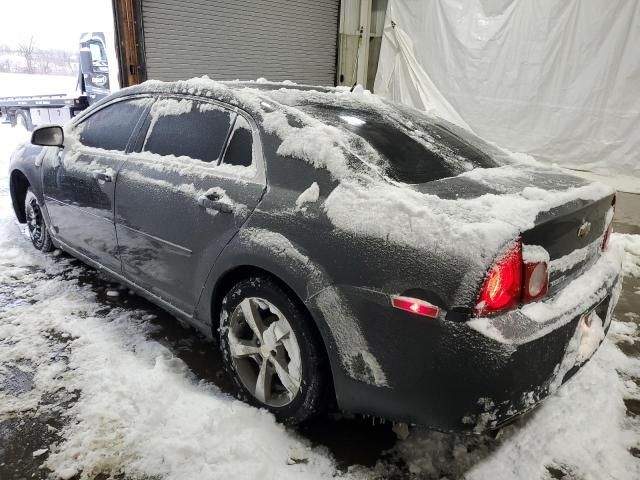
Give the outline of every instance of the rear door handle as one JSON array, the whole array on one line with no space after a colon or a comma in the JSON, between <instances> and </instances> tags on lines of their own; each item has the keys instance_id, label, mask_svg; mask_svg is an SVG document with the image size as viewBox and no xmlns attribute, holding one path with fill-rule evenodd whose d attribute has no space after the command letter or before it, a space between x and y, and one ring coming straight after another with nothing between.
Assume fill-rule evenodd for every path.
<instances>
[{"instance_id":1,"label":"rear door handle","mask_svg":"<svg viewBox=\"0 0 640 480\"><path fill-rule=\"evenodd\" d=\"M103 171L93 171L92 174L93 178L99 181L99 182L106 183L112 182L112 177L110 174Z\"/></svg>"},{"instance_id":2,"label":"rear door handle","mask_svg":"<svg viewBox=\"0 0 640 480\"><path fill-rule=\"evenodd\" d=\"M220 201L220 195L213 193L215 194L204 195L198 196L198 204L202 207L208 209L213 209L219 211L223 213L232 213L233 209L232 206L224 202Z\"/></svg>"}]
</instances>

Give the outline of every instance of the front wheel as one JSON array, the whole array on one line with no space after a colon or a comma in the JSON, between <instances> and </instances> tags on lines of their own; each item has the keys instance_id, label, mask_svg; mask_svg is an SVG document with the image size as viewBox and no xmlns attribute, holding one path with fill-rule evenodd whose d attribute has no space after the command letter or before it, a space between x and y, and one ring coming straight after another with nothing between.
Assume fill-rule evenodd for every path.
<instances>
[{"instance_id":1,"label":"front wheel","mask_svg":"<svg viewBox=\"0 0 640 480\"><path fill-rule=\"evenodd\" d=\"M300 423L319 412L326 387L325 369L317 335L311 325L309 314L277 282L266 276L254 276L239 282L231 288L222 301L221 308L219 336L225 369L235 384L238 397L258 407L270 410L278 420L291 424Z\"/></svg>"},{"instance_id":2,"label":"front wheel","mask_svg":"<svg viewBox=\"0 0 640 480\"><path fill-rule=\"evenodd\" d=\"M53 250L53 246L50 234L45 223L42 209L35 195L30 188L27 191L25 199L25 207L26 221L31 241L35 248L45 253Z\"/></svg>"}]
</instances>

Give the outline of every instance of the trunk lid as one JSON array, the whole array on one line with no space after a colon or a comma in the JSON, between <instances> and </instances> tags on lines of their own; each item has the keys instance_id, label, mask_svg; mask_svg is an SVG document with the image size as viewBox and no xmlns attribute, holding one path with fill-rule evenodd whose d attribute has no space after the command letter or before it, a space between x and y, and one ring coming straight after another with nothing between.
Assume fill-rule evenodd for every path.
<instances>
[{"instance_id":1,"label":"trunk lid","mask_svg":"<svg viewBox=\"0 0 640 480\"><path fill-rule=\"evenodd\" d=\"M597 201L580 201L572 202L542 213L537 219L535 227L522 233L522 240L524 245L539 245L546 249L550 255L549 276L549 294L553 294L569 282L584 273L599 257L604 233L611 216L610 211L612 207L613 195Z\"/></svg>"},{"instance_id":2,"label":"trunk lid","mask_svg":"<svg viewBox=\"0 0 640 480\"><path fill-rule=\"evenodd\" d=\"M615 193L612 189L609 194L604 193L597 198L584 199L576 197L550 209L538 211L533 227L521 230L522 245L541 246L549 253L550 260L549 271L549 295L555 292L588 269L599 257L604 233L612 216L612 204L615 198ZM531 187L552 192L566 192L589 184L590 182L556 170L540 168L507 166L494 169L478 169L458 176L413 186L417 191L436 195L444 199L472 199L488 194L518 194ZM502 218L508 223L515 219Z\"/></svg>"}]
</instances>

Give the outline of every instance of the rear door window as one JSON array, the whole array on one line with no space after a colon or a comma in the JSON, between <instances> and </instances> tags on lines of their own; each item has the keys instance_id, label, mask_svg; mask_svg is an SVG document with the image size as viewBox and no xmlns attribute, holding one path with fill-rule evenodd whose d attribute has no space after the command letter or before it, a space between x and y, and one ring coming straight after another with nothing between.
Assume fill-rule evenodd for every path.
<instances>
[{"instance_id":1,"label":"rear door window","mask_svg":"<svg viewBox=\"0 0 640 480\"><path fill-rule=\"evenodd\" d=\"M224 155L223 163L236 166L247 167L251 166L253 161L253 139L251 127L246 119L239 115L234 125L227 148Z\"/></svg>"},{"instance_id":2,"label":"rear door window","mask_svg":"<svg viewBox=\"0 0 640 480\"><path fill-rule=\"evenodd\" d=\"M145 103L137 99L118 102L104 107L81 122L78 127L80 143L86 146L108 150L125 151L130 138L135 129L137 123L145 109Z\"/></svg>"},{"instance_id":3,"label":"rear door window","mask_svg":"<svg viewBox=\"0 0 640 480\"><path fill-rule=\"evenodd\" d=\"M157 100L151 108L148 120L149 125L143 147L144 151L160 155L172 155L178 157L183 156L209 163L216 163L220 157L225 142L235 113L223 107L210 103L182 98L166 98Z\"/></svg>"}]
</instances>

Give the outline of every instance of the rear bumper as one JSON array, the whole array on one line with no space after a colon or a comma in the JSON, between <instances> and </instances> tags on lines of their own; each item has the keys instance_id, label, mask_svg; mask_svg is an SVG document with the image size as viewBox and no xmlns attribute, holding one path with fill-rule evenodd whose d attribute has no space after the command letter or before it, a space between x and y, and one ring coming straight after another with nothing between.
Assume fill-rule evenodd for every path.
<instances>
[{"instance_id":1,"label":"rear bumper","mask_svg":"<svg viewBox=\"0 0 640 480\"><path fill-rule=\"evenodd\" d=\"M388 295L352 287L338 287L342 301L357 318L367 351L359 368L369 369L373 358L381 382L368 381L366 372L354 375L353 368L334 368L334 382L339 405L344 410L378 416L404 422L420 424L444 431L481 431L498 428L531 409L573 375L590 358L602 341L608 329L621 286L620 252L610 251L601 256L591 269L552 298L499 316L467 322L458 322L420 317L391 308ZM594 311L599 317L590 317L592 323L587 327L583 316ZM337 351L338 355L344 365L345 353Z\"/></svg>"}]
</instances>

